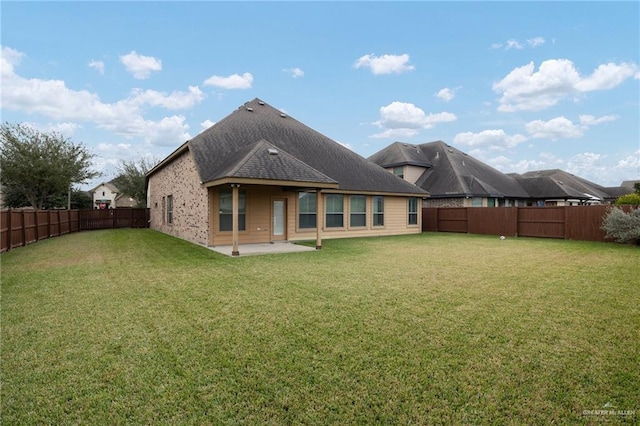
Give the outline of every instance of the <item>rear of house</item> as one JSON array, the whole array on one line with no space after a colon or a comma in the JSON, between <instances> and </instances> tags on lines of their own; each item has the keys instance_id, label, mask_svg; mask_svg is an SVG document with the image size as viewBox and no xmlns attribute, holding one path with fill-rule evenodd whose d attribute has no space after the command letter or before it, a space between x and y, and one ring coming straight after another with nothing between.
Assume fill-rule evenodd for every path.
<instances>
[{"instance_id":1,"label":"rear of house","mask_svg":"<svg viewBox=\"0 0 640 426\"><path fill-rule=\"evenodd\" d=\"M258 99L254 99L180 147L147 174L149 202L152 228L202 245L213 246L283 241L315 240L319 249L323 238L333 238L421 233L421 203L427 192L391 174L339 144Z\"/></svg>"}]
</instances>

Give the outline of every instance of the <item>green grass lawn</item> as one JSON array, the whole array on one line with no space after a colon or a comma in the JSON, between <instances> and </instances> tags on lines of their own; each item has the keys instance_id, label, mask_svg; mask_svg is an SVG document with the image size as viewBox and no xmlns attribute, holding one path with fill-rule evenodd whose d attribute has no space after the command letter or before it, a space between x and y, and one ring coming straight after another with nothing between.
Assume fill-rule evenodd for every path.
<instances>
[{"instance_id":1,"label":"green grass lawn","mask_svg":"<svg viewBox=\"0 0 640 426\"><path fill-rule=\"evenodd\" d=\"M426 233L412 236L323 241L323 251L231 258L150 230L108 230L78 233L41 242L1 254L1 413L3 425L60 424L481 424L521 424L635 422L640 416L640 249L615 244Z\"/></svg>"}]
</instances>

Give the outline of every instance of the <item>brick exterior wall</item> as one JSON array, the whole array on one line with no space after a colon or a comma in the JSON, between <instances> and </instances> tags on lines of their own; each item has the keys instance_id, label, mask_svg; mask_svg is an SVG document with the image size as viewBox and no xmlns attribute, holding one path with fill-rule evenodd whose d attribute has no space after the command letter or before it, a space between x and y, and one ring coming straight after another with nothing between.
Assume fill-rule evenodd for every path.
<instances>
[{"instance_id":1,"label":"brick exterior wall","mask_svg":"<svg viewBox=\"0 0 640 426\"><path fill-rule=\"evenodd\" d=\"M464 207L464 198L428 198L423 201L423 207Z\"/></svg>"},{"instance_id":2,"label":"brick exterior wall","mask_svg":"<svg viewBox=\"0 0 640 426\"><path fill-rule=\"evenodd\" d=\"M150 211L150 228L199 244L208 245L209 237L209 214L208 189L200 185L200 179L197 169L190 152L188 150L152 175L149 179L148 195ZM173 196L173 224L167 223L166 212L167 196ZM165 201L163 207L163 196Z\"/></svg>"}]
</instances>

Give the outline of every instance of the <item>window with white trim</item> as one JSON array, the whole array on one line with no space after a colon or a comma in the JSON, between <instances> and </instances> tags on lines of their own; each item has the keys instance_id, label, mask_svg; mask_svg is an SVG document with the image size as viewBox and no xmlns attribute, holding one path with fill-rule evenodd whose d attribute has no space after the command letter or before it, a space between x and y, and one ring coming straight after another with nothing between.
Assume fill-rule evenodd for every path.
<instances>
[{"instance_id":1,"label":"window with white trim","mask_svg":"<svg viewBox=\"0 0 640 426\"><path fill-rule=\"evenodd\" d=\"M362 227L366 226L366 195L350 195L350 227Z\"/></svg>"},{"instance_id":2,"label":"window with white trim","mask_svg":"<svg viewBox=\"0 0 640 426\"><path fill-rule=\"evenodd\" d=\"M384 196L373 196L373 226L384 226Z\"/></svg>"},{"instance_id":3,"label":"window with white trim","mask_svg":"<svg viewBox=\"0 0 640 426\"><path fill-rule=\"evenodd\" d=\"M171 195L167 196L167 219L166 219L168 224L172 224L173 222L173 197L174 196Z\"/></svg>"},{"instance_id":4,"label":"window with white trim","mask_svg":"<svg viewBox=\"0 0 640 426\"><path fill-rule=\"evenodd\" d=\"M327 194L325 200L326 198L326 205L325 209L326 213L326 227L330 228L334 227L344 227L344 198L342 194Z\"/></svg>"},{"instance_id":5,"label":"window with white trim","mask_svg":"<svg viewBox=\"0 0 640 426\"><path fill-rule=\"evenodd\" d=\"M218 206L219 212L219 231L232 231L233 217L232 190L230 189L219 190L219 202ZM243 231L245 230L246 216L246 195L245 191L240 190L238 196L238 230Z\"/></svg>"},{"instance_id":6,"label":"window with white trim","mask_svg":"<svg viewBox=\"0 0 640 426\"><path fill-rule=\"evenodd\" d=\"M316 228L317 214L317 196L315 192L299 192L298 209L298 226L303 229L307 228Z\"/></svg>"},{"instance_id":7,"label":"window with white trim","mask_svg":"<svg viewBox=\"0 0 640 426\"><path fill-rule=\"evenodd\" d=\"M408 203L408 224L411 225L417 225L418 223L418 199L416 198L409 198Z\"/></svg>"}]
</instances>

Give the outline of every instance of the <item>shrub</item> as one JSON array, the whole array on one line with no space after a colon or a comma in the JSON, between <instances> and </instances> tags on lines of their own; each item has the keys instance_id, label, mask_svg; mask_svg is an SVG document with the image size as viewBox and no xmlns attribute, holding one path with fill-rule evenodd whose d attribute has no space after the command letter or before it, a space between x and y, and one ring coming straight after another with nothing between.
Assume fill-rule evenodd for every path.
<instances>
[{"instance_id":1,"label":"shrub","mask_svg":"<svg viewBox=\"0 0 640 426\"><path fill-rule=\"evenodd\" d=\"M640 205L640 193L629 193L631 194L626 194L621 196L616 199L615 204L618 205Z\"/></svg>"},{"instance_id":2,"label":"shrub","mask_svg":"<svg viewBox=\"0 0 640 426\"><path fill-rule=\"evenodd\" d=\"M634 243L640 246L640 209L632 209L629 213L625 213L621 208L613 208L604 216L602 228L605 232L607 237L612 238L617 242L626 243Z\"/></svg>"}]
</instances>

